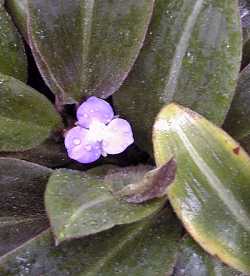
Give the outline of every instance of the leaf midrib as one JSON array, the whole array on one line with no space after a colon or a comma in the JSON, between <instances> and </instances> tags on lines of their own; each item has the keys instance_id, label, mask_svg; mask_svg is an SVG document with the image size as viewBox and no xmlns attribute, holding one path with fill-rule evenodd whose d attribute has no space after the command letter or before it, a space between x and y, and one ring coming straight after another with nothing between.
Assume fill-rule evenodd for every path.
<instances>
[{"instance_id":1,"label":"leaf midrib","mask_svg":"<svg viewBox=\"0 0 250 276\"><path fill-rule=\"evenodd\" d=\"M181 72L182 65L183 59L186 53L187 49L189 45L188 43L191 38L192 32L194 28L197 19L201 11L204 1L205 0L196 0L194 7L192 12L187 19L186 23L185 23L183 32L177 45L176 44L176 49L168 76L169 76L165 85L164 89L165 101L168 102L172 101L173 98L176 90L177 86L178 79Z\"/></svg>"},{"instance_id":2,"label":"leaf midrib","mask_svg":"<svg viewBox=\"0 0 250 276\"><path fill-rule=\"evenodd\" d=\"M83 18L84 18L82 25L82 57L81 80L81 87L84 87L88 78L88 75L83 71L85 71L87 66L88 66L88 60L90 49L92 32L93 22L93 17L95 4L95 0L82 0L81 3L81 12L82 14L84 10L84 14Z\"/></svg>"},{"instance_id":3,"label":"leaf midrib","mask_svg":"<svg viewBox=\"0 0 250 276\"><path fill-rule=\"evenodd\" d=\"M46 130L46 133L51 127L51 126L49 127L44 125L38 124L35 122L30 121L26 120L21 120L18 118L14 118L14 119L9 117L3 116L5 115L0 114L0 118L1 118L5 119L14 123L25 124L27 124L28 127L33 127L31 128L37 129L39 128L43 130ZM32 114L31 115L32 117Z\"/></svg>"},{"instance_id":4,"label":"leaf midrib","mask_svg":"<svg viewBox=\"0 0 250 276\"><path fill-rule=\"evenodd\" d=\"M243 226L243 228L250 232L250 218L245 210L237 200L231 191L225 188L220 180L213 172L213 171L205 161L199 154L189 140L182 128L177 124L174 125L175 130L186 149L188 151L189 155L200 171L206 178L211 188L215 190L218 196L227 207L233 215L238 223Z\"/></svg>"},{"instance_id":5,"label":"leaf midrib","mask_svg":"<svg viewBox=\"0 0 250 276\"><path fill-rule=\"evenodd\" d=\"M96 276L99 271L108 263L109 263L111 259L116 256L118 252L124 248L128 242L132 242L142 231L145 233L145 228L149 228L152 223L151 219L147 220L142 224L139 225L138 228L133 229L127 233L126 237L123 237L121 242L116 245L111 249L108 252L105 257L101 258L100 259L99 261L94 264L94 269L91 271L90 269L82 274L80 275L85 276Z\"/></svg>"},{"instance_id":6,"label":"leaf midrib","mask_svg":"<svg viewBox=\"0 0 250 276\"><path fill-rule=\"evenodd\" d=\"M82 212L93 207L95 207L94 206L109 200L114 198L113 197L111 194L105 194L103 195L98 197L86 203L86 202L80 205L74 212L67 221L68 221L65 226L63 230L63 233L65 233L69 227L71 227L75 222L78 218Z\"/></svg>"},{"instance_id":7,"label":"leaf midrib","mask_svg":"<svg viewBox=\"0 0 250 276\"><path fill-rule=\"evenodd\" d=\"M2 227L11 226L18 225L16 224L28 223L36 221L41 221L46 219L46 216L44 215L40 215L42 216L37 217L39 216L22 217L4 217L0 218L0 228Z\"/></svg>"}]
</instances>

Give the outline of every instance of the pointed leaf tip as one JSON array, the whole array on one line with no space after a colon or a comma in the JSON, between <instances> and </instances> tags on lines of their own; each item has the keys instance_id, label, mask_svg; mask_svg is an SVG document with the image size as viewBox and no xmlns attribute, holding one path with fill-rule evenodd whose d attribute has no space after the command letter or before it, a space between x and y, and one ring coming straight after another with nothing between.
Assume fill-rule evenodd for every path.
<instances>
[{"instance_id":1,"label":"pointed leaf tip","mask_svg":"<svg viewBox=\"0 0 250 276\"><path fill-rule=\"evenodd\" d=\"M118 196L130 203L142 203L146 201L158 198L164 197L166 194L167 187L173 182L175 177L177 166L175 159L171 158L166 164L156 169L150 171L145 174L143 178L136 183L132 183L121 190L114 193Z\"/></svg>"}]
</instances>

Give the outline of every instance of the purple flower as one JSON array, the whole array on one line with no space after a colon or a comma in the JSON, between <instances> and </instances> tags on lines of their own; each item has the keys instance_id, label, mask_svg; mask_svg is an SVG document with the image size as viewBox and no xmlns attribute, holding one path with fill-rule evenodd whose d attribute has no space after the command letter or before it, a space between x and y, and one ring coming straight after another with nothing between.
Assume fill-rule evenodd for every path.
<instances>
[{"instance_id":1,"label":"purple flower","mask_svg":"<svg viewBox=\"0 0 250 276\"><path fill-rule=\"evenodd\" d=\"M126 120L115 117L111 106L104 100L94 97L90 97L89 99L80 105L77 111L77 126L71 129L66 133L65 140L65 144L69 157L81 163L90 163L96 161L101 155L106 156L109 154L117 154L122 152L130 145L134 142L132 130L130 125Z\"/></svg>"}]
</instances>

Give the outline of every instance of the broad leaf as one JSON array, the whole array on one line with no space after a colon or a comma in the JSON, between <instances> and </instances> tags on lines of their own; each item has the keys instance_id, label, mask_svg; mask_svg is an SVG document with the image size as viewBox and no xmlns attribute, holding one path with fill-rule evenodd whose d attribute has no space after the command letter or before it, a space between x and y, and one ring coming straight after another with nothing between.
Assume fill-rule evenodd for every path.
<instances>
[{"instance_id":1,"label":"broad leaf","mask_svg":"<svg viewBox=\"0 0 250 276\"><path fill-rule=\"evenodd\" d=\"M174 101L189 107L200 113L218 125L222 124L231 102L237 79L241 57L241 35L237 1L233 0L179 0L157 0L153 17L144 46L132 70L124 84L118 92L114 94L114 104L119 114L127 118L133 126L136 142L144 149L152 152L152 141L151 136L154 119L161 107L170 102Z\"/></svg>"},{"instance_id":2,"label":"broad leaf","mask_svg":"<svg viewBox=\"0 0 250 276\"><path fill-rule=\"evenodd\" d=\"M154 134L153 134L155 157L158 166L162 165L173 156L175 156L178 168L175 180L167 189L167 195L175 211L192 237L207 251L213 255L217 255L222 261L243 272L250 274L250 179L250 159L243 149L225 132L191 110L174 104L170 104L161 110L154 125Z\"/></svg>"},{"instance_id":3,"label":"broad leaf","mask_svg":"<svg viewBox=\"0 0 250 276\"><path fill-rule=\"evenodd\" d=\"M244 145L250 140L250 88L249 90L250 84L250 65L249 65L241 72L236 90L236 93L231 106L224 125L224 129L228 132L238 141ZM250 142L249 145L250 147Z\"/></svg>"},{"instance_id":4,"label":"broad leaf","mask_svg":"<svg viewBox=\"0 0 250 276\"><path fill-rule=\"evenodd\" d=\"M13 19L13 20L21 33L27 42L28 42L27 25L27 7L28 3L26 2L29 0L5 0L5 4L9 13L10 13Z\"/></svg>"},{"instance_id":5,"label":"broad leaf","mask_svg":"<svg viewBox=\"0 0 250 276\"><path fill-rule=\"evenodd\" d=\"M0 72L4 74L12 76L25 82L27 78L27 62L23 43L21 37L17 31L10 17L7 13L4 7L4 3L0 3L0 24L1 28L0 35Z\"/></svg>"},{"instance_id":6,"label":"broad leaf","mask_svg":"<svg viewBox=\"0 0 250 276\"><path fill-rule=\"evenodd\" d=\"M250 135L249 135L242 140L240 142L243 147L248 153L249 155L250 153Z\"/></svg>"},{"instance_id":7,"label":"broad leaf","mask_svg":"<svg viewBox=\"0 0 250 276\"><path fill-rule=\"evenodd\" d=\"M170 275L172 271L178 247L178 243L181 233L181 228L179 223L169 210L166 210L159 216L139 222L133 224L115 228L111 230L78 240L65 243L57 247L53 247L53 238L51 232L45 232L5 257L0 260L0 274L12 276L25 274L53 276L58 275L62 276L69 275L80 275L93 276L100 275L107 276L116 275L125 276L129 275L144 276L161 276Z\"/></svg>"},{"instance_id":8,"label":"broad leaf","mask_svg":"<svg viewBox=\"0 0 250 276\"><path fill-rule=\"evenodd\" d=\"M61 120L58 113L57 113L52 105L47 98L23 83L11 77L3 75L0 75L0 151L21 151L30 149L42 143L45 139L49 137L52 131L61 126Z\"/></svg>"},{"instance_id":9,"label":"broad leaf","mask_svg":"<svg viewBox=\"0 0 250 276\"><path fill-rule=\"evenodd\" d=\"M140 205L130 204L114 197L105 184L103 175L63 169L54 172L49 180L45 196L45 202L52 229L55 235L57 243L68 239L80 237L106 230L116 225L131 223L142 219L160 210L164 203L165 199L154 201ZM137 173L132 170L123 175L123 185L132 179L137 180L145 174L146 170L141 167Z\"/></svg>"},{"instance_id":10,"label":"broad leaf","mask_svg":"<svg viewBox=\"0 0 250 276\"><path fill-rule=\"evenodd\" d=\"M28 29L32 50L39 68L46 82L57 95L59 102L70 102L69 96L76 100L81 100L85 96L93 95L104 98L110 95L117 90L126 77L134 62L142 45L152 12L154 0L149 0L133 1L135 0L98 1L76 0L78 1L58 0L41 1L39 0L28 0L29 11L28 22Z\"/></svg>"},{"instance_id":11,"label":"broad leaf","mask_svg":"<svg viewBox=\"0 0 250 276\"><path fill-rule=\"evenodd\" d=\"M54 139L47 139L40 145L36 147L29 150L24 151L12 152L2 152L0 153L0 157L8 157L20 159L38 164L48 167L53 168L57 168L69 164L71 161L68 156L65 147L64 143L60 142L56 142Z\"/></svg>"},{"instance_id":12,"label":"broad leaf","mask_svg":"<svg viewBox=\"0 0 250 276\"><path fill-rule=\"evenodd\" d=\"M0 202L0 255L2 255L22 244L48 227L48 223L43 203L43 194L45 190L45 186L49 177L51 170L41 166L31 163L15 159L5 158L0 158L0 189L1 193Z\"/></svg>"},{"instance_id":13,"label":"broad leaf","mask_svg":"<svg viewBox=\"0 0 250 276\"><path fill-rule=\"evenodd\" d=\"M177 262L174 271L173 276L214 276L218 275L221 276L243 276L243 274L227 266L222 263L216 258L208 254L204 251L188 236L186 236L181 246L180 251L178 255Z\"/></svg>"},{"instance_id":14,"label":"broad leaf","mask_svg":"<svg viewBox=\"0 0 250 276\"><path fill-rule=\"evenodd\" d=\"M249 64L250 60L250 4L249 0L239 0L240 11L242 30L243 28L243 49L242 64L242 68L243 68Z\"/></svg>"}]
</instances>

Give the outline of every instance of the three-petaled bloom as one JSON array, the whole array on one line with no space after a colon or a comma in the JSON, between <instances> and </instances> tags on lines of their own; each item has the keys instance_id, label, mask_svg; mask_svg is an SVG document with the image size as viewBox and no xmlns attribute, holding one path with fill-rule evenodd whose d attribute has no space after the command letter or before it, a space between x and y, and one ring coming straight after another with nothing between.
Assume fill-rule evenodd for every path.
<instances>
[{"instance_id":1,"label":"three-petaled bloom","mask_svg":"<svg viewBox=\"0 0 250 276\"><path fill-rule=\"evenodd\" d=\"M89 99L80 105L77 111L77 126L69 130L65 136L65 144L69 157L81 163L90 163L95 161L100 158L101 155L106 156L109 154L117 154L122 152L130 145L134 142L131 126L126 120L115 117L113 110L109 103L101 99L94 97L90 97Z\"/></svg>"}]
</instances>

